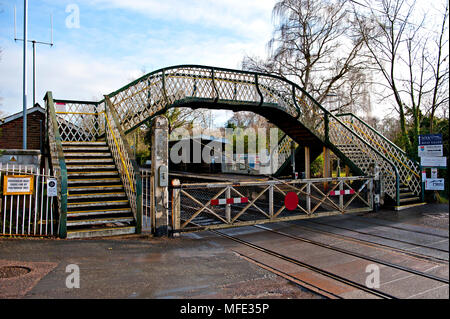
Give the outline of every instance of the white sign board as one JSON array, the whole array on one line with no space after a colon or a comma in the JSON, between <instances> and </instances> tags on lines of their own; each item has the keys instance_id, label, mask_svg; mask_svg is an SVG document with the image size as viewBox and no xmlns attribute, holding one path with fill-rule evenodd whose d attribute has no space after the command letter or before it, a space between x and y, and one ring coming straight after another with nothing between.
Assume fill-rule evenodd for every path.
<instances>
[{"instance_id":1,"label":"white sign board","mask_svg":"<svg viewBox=\"0 0 450 319\"><path fill-rule=\"evenodd\" d=\"M439 178L437 179L427 179L425 182L425 189L428 190L444 190L445 187L443 178L439 179Z\"/></svg>"},{"instance_id":2,"label":"white sign board","mask_svg":"<svg viewBox=\"0 0 450 319\"><path fill-rule=\"evenodd\" d=\"M447 163L446 157L421 157L421 166L424 167L446 167L446 161Z\"/></svg>"},{"instance_id":3,"label":"white sign board","mask_svg":"<svg viewBox=\"0 0 450 319\"><path fill-rule=\"evenodd\" d=\"M421 157L442 157L443 155L443 145L441 144L439 145L424 145L418 146L418 156Z\"/></svg>"},{"instance_id":4,"label":"white sign board","mask_svg":"<svg viewBox=\"0 0 450 319\"><path fill-rule=\"evenodd\" d=\"M57 179L55 178L48 178L47 183L47 195L48 197L52 197L57 196Z\"/></svg>"},{"instance_id":5,"label":"white sign board","mask_svg":"<svg viewBox=\"0 0 450 319\"><path fill-rule=\"evenodd\" d=\"M431 168L431 178L433 179L437 179L438 177L438 169L436 168Z\"/></svg>"}]
</instances>

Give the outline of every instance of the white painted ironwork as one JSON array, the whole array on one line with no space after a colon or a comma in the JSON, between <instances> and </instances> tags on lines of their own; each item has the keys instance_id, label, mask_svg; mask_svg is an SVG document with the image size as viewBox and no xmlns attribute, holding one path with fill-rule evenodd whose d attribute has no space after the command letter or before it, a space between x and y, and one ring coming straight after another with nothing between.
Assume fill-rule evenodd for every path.
<instances>
[{"instance_id":1,"label":"white painted ironwork","mask_svg":"<svg viewBox=\"0 0 450 319\"><path fill-rule=\"evenodd\" d=\"M53 236L57 234L59 217L56 197L47 197L47 181L55 176L50 170L40 169L33 166L7 165L0 164L0 235L15 236ZM5 195L5 189L3 189L5 176L13 176L20 175L33 176L32 194L26 195Z\"/></svg>"},{"instance_id":2,"label":"white painted ironwork","mask_svg":"<svg viewBox=\"0 0 450 319\"><path fill-rule=\"evenodd\" d=\"M179 103L200 102L232 103L244 105L248 108L254 107L257 114L257 108L262 106L280 109L297 119L315 135L326 143L331 142L344 155L360 167L361 171L366 174L370 173L369 167L372 161L376 161L384 173L386 180L386 186L387 194L395 200L399 201L399 185L398 170L395 164L378 151L372 143L366 140L336 117L322 107L304 91L285 79L268 75L198 66L181 66L164 69L144 76L125 87L109 95L112 104L120 116L120 123L124 131L129 131L158 112L162 112L168 107ZM279 166L283 163L281 159L290 155L290 149L280 147L278 153L280 157ZM349 139L355 149L347 149ZM282 144L290 143L288 136ZM363 156L368 160L362 161L358 159Z\"/></svg>"},{"instance_id":3,"label":"white painted ironwork","mask_svg":"<svg viewBox=\"0 0 450 319\"><path fill-rule=\"evenodd\" d=\"M100 103L100 108L97 103L91 102L61 101L55 100L56 117L62 141L74 141L78 142L83 141L95 141L104 131L104 118L100 113L104 108L104 103Z\"/></svg>"},{"instance_id":4,"label":"white painted ironwork","mask_svg":"<svg viewBox=\"0 0 450 319\"><path fill-rule=\"evenodd\" d=\"M344 114L339 116L344 122L369 143L375 147L378 151L382 153L393 162L395 163L398 169L401 183L417 196L419 196L421 192L421 188L420 165L415 161L409 158L405 152L359 118L352 114ZM389 179L393 178L389 176L385 176Z\"/></svg>"},{"instance_id":5,"label":"white painted ironwork","mask_svg":"<svg viewBox=\"0 0 450 319\"><path fill-rule=\"evenodd\" d=\"M108 145L119 173L132 210L135 220L140 222L142 218L140 213L142 206L141 201L142 197L141 186L141 178L135 160L133 153L129 148L127 143L124 138L123 133L118 125L117 116L114 110L107 106L106 107L103 113L106 121L105 128L105 134Z\"/></svg>"}]
</instances>

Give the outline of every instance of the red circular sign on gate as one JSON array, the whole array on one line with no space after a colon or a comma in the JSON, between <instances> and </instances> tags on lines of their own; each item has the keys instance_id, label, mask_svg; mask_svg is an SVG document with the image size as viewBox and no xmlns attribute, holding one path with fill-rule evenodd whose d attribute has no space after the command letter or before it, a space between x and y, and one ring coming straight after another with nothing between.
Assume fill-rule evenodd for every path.
<instances>
[{"instance_id":1,"label":"red circular sign on gate","mask_svg":"<svg viewBox=\"0 0 450 319\"><path fill-rule=\"evenodd\" d=\"M285 199L284 203L287 210L295 210L297 207L299 200L297 194L294 192L288 192L285 197Z\"/></svg>"}]
</instances>

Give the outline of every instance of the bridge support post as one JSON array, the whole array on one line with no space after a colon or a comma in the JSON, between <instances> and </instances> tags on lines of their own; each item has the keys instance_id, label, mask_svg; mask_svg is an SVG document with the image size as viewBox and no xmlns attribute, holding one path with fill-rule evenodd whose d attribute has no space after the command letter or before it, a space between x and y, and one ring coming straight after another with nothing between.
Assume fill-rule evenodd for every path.
<instances>
[{"instance_id":1,"label":"bridge support post","mask_svg":"<svg viewBox=\"0 0 450 319\"><path fill-rule=\"evenodd\" d=\"M308 179L310 178L310 150L309 146L305 146L304 148L305 160L304 159L305 165L305 178Z\"/></svg>"},{"instance_id":2,"label":"bridge support post","mask_svg":"<svg viewBox=\"0 0 450 319\"><path fill-rule=\"evenodd\" d=\"M153 183L152 200L152 204L151 211L153 215L152 218L152 233L156 236L168 236L169 232L168 217L168 164L168 121L166 117L162 116L156 116L152 124L152 133L151 154L152 158L151 171L151 175Z\"/></svg>"},{"instance_id":3,"label":"bridge support post","mask_svg":"<svg viewBox=\"0 0 450 319\"><path fill-rule=\"evenodd\" d=\"M323 149L323 176L324 178L328 178L331 177L331 164L330 153L330 149L324 146ZM325 182L324 185L324 190L327 191L328 189L328 182Z\"/></svg>"}]
</instances>

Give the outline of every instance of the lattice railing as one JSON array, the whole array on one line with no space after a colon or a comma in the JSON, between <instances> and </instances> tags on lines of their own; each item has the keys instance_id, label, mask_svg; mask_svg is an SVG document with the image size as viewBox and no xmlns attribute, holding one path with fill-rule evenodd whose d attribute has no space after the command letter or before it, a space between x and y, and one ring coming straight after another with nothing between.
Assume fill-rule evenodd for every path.
<instances>
[{"instance_id":1,"label":"lattice railing","mask_svg":"<svg viewBox=\"0 0 450 319\"><path fill-rule=\"evenodd\" d=\"M279 141L278 145L273 149L271 151L271 171L274 175L283 165L283 164L290 160L292 155L292 145L293 141L286 133ZM298 148L298 144L294 142L294 149Z\"/></svg>"},{"instance_id":2,"label":"lattice railing","mask_svg":"<svg viewBox=\"0 0 450 319\"><path fill-rule=\"evenodd\" d=\"M378 132L368 124L352 113L345 113L345 114L336 115L342 119L345 124L350 127L378 150L378 151L382 153L393 162L395 163L399 171L400 177L400 181L412 191L415 195L419 196L421 193L421 186L420 165L415 161L409 158L405 152Z\"/></svg>"},{"instance_id":3,"label":"lattice railing","mask_svg":"<svg viewBox=\"0 0 450 319\"><path fill-rule=\"evenodd\" d=\"M46 120L47 144L49 145L50 157L54 175L57 179L58 194L57 198L59 215L59 236L62 238L66 238L67 230L66 224L67 220L67 172L62 145L62 139L60 133L57 117L55 110L54 101L51 92L47 92L45 99L46 105Z\"/></svg>"},{"instance_id":4,"label":"lattice railing","mask_svg":"<svg viewBox=\"0 0 450 319\"><path fill-rule=\"evenodd\" d=\"M106 98L105 110L103 113L105 117L105 136L110 150L119 173L132 210L136 223L137 232L141 233L142 211L142 184L139 168L133 154L130 149L124 134L120 127L117 114L114 109L110 106L110 102Z\"/></svg>"},{"instance_id":5,"label":"lattice railing","mask_svg":"<svg viewBox=\"0 0 450 319\"><path fill-rule=\"evenodd\" d=\"M398 188L398 178L397 167L392 162L388 160L373 147L363 140L358 138L334 119L330 119L330 123L329 136L330 142L336 146L356 165L365 173L369 174L373 173L373 164L377 164L383 177L384 186L384 190L392 199L397 200Z\"/></svg>"},{"instance_id":6,"label":"lattice railing","mask_svg":"<svg viewBox=\"0 0 450 319\"><path fill-rule=\"evenodd\" d=\"M101 113L102 109L104 109L104 102L93 102L61 100L55 100L56 117L61 137L63 141L81 142L94 141L104 132L104 118Z\"/></svg>"}]
</instances>

